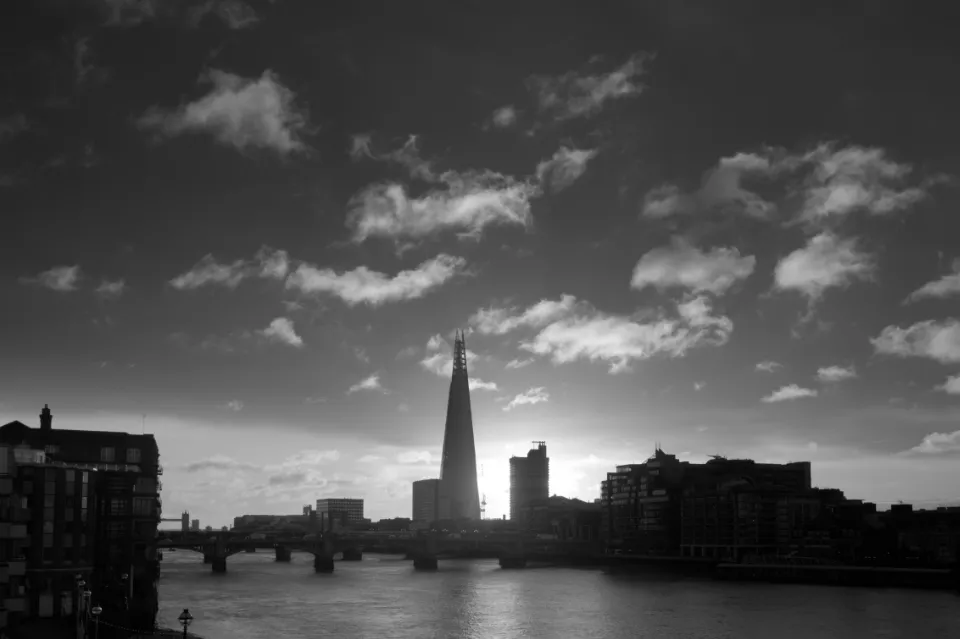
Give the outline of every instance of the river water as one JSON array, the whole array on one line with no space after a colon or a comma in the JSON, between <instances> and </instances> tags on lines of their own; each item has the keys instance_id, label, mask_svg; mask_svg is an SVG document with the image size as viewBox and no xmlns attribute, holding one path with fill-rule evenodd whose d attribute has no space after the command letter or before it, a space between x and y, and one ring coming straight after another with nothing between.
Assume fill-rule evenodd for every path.
<instances>
[{"instance_id":1,"label":"river water","mask_svg":"<svg viewBox=\"0 0 960 639\"><path fill-rule=\"evenodd\" d=\"M227 574L214 574L198 553L181 551L164 553L160 586L160 624L178 628L176 617L186 607L196 619L190 629L205 639L294 639L323 637L387 639L507 638L582 639L737 639L960 638L960 596L949 592L718 582L709 579L647 574L610 574L598 569L544 568L501 570L495 560L441 560L438 572L414 572L411 562L396 556L366 555L362 562L337 562L334 574L314 574L311 555L294 553L291 563L275 563L272 551L230 556Z\"/></svg>"}]
</instances>

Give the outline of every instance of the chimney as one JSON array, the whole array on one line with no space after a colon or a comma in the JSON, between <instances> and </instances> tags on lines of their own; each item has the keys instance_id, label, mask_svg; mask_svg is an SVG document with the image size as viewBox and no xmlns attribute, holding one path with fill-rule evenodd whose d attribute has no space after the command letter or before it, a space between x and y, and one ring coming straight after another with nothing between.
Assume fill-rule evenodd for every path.
<instances>
[{"instance_id":1,"label":"chimney","mask_svg":"<svg viewBox=\"0 0 960 639\"><path fill-rule=\"evenodd\" d=\"M48 431L52 429L52 415L48 405L45 405L41 412L40 417L40 429L43 431Z\"/></svg>"}]
</instances>

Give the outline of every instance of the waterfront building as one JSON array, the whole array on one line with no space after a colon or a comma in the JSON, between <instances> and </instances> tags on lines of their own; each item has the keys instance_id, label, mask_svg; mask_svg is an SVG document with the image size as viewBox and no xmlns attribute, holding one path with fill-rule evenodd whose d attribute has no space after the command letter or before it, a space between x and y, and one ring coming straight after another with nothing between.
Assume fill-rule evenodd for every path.
<instances>
[{"instance_id":1,"label":"waterfront building","mask_svg":"<svg viewBox=\"0 0 960 639\"><path fill-rule=\"evenodd\" d=\"M515 522L520 522L522 513L525 507L533 501L546 500L549 496L549 459L547 455L546 443L542 441L532 442L537 447L530 450L525 457L511 457L509 462L510 468L510 519Z\"/></svg>"},{"instance_id":2,"label":"waterfront building","mask_svg":"<svg viewBox=\"0 0 960 639\"><path fill-rule=\"evenodd\" d=\"M190 530L195 532L200 530L200 523L199 519L193 519L190 526Z\"/></svg>"},{"instance_id":3,"label":"waterfront building","mask_svg":"<svg viewBox=\"0 0 960 639\"><path fill-rule=\"evenodd\" d=\"M317 517L329 521L337 520L345 525L350 524L354 524L362 522L364 518L363 510L364 500L360 498L329 498L325 499L317 499L316 506Z\"/></svg>"},{"instance_id":4,"label":"waterfront building","mask_svg":"<svg viewBox=\"0 0 960 639\"><path fill-rule=\"evenodd\" d=\"M694 542L685 545L682 530L683 500L698 495L714 495L722 486L731 486L739 482L749 486L794 494L810 490L810 463L759 464L751 460L732 460L716 457L703 464L684 462L658 448L645 463L620 466L601 483L601 504L603 509L602 534L609 544L634 552L667 555L680 555L682 545L697 546ZM757 515L755 527L751 534L758 548L768 543L771 538L770 526L779 516L774 495L754 492L742 498ZM704 518L714 517L717 501L711 506L703 505ZM687 507L692 518L697 511L697 505ZM744 529L742 538L746 541L748 532Z\"/></svg>"},{"instance_id":5,"label":"waterfront building","mask_svg":"<svg viewBox=\"0 0 960 639\"><path fill-rule=\"evenodd\" d=\"M412 485L412 520L419 523L431 523L439 520L439 490L440 480L433 478L414 481Z\"/></svg>"},{"instance_id":6,"label":"waterfront building","mask_svg":"<svg viewBox=\"0 0 960 639\"><path fill-rule=\"evenodd\" d=\"M596 541L600 538L601 508L599 504L560 496L553 496L546 498L532 500L518 510L517 519L524 522L523 529L563 541Z\"/></svg>"},{"instance_id":7,"label":"waterfront building","mask_svg":"<svg viewBox=\"0 0 960 639\"><path fill-rule=\"evenodd\" d=\"M458 331L455 337L452 374L449 390L442 451L439 491L438 520L470 519L478 521L481 517L475 446L470 399L465 340L462 331Z\"/></svg>"},{"instance_id":8,"label":"waterfront building","mask_svg":"<svg viewBox=\"0 0 960 639\"><path fill-rule=\"evenodd\" d=\"M103 610L102 619L128 627L151 628L155 625L158 603L159 562L156 555L157 530L161 515L159 451L154 436L101 431L57 430L52 428L53 415L46 405L40 414L40 429L31 428L17 420L0 427L0 443L14 446L21 445L44 451L46 463L59 464L87 473L89 491L94 497L88 497L88 515L96 524L93 545L95 569L87 585ZM65 475L57 481L67 484Z\"/></svg>"},{"instance_id":9,"label":"waterfront building","mask_svg":"<svg viewBox=\"0 0 960 639\"><path fill-rule=\"evenodd\" d=\"M95 501L90 471L63 464L49 463L44 451L22 446L0 446L0 523L0 586L0 628L22 626L34 620L59 617L71 617L80 602L75 575L90 579L93 573L93 547L96 531L96 519L90 507Z\"/></svg>"}]
</instances>

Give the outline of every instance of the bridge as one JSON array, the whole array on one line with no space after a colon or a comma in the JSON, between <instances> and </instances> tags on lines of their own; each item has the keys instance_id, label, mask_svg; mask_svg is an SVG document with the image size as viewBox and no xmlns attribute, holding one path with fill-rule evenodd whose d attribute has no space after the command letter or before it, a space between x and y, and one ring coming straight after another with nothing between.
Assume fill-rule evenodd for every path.
<instances>
[{"instance_id":1,"label":"bridge","mask_svg":"<svg viewBox=\"0 0 960 639\"><path fill-rule=\"evenodd\" d=\"M156 549L182 549L203 553L205 563L211 564L213 572L226 572L227 558L235 554L263 549L274 549L276 561L289 562L293 551L313 554L315 572L332 572L334 568L334 556L339 553L345 561L360 561L364 552L395 552L413 560L414 569L423 570L436 569L441 558L497 558L502 568L522 568L530 561L564 561L595 556L598 551L597 544L590 542L539 540L512 535L475 533L455 536L437 533L408 537L398 537L394 534L358 533L337 533L329 532L301 537L277 537L269 539L250 539L245 533L215 533L169 534L157 542Z\"/></svg>"}]
</instances>

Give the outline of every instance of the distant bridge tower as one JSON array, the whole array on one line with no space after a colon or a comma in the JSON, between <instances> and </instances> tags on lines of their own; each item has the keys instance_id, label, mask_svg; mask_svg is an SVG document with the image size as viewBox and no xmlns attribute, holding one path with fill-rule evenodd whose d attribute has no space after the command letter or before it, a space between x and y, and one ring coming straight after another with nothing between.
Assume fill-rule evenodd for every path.
<instances>
[{"instance_id":1,"label":"distant bridge tower","mask_svg":"<svg viewBox=\"0 0 960 639\"><path fill-rule=\"evenodd\" d=\"M480 509L481 519L485 519L485 514L486 504L485 493L484 493L481 500L480 505Z\"/></svg>"},{"instance_id":2,"label":"distant bridge tower","mask_svg":"<svg viewBox=\"0 0 960 639\"><path fill-rule=\"evenodd\" d=\"M181 518L181 533L188 533L190 529L190 516L188 511L183 511Z\"/></svg>"}]
</instances>

